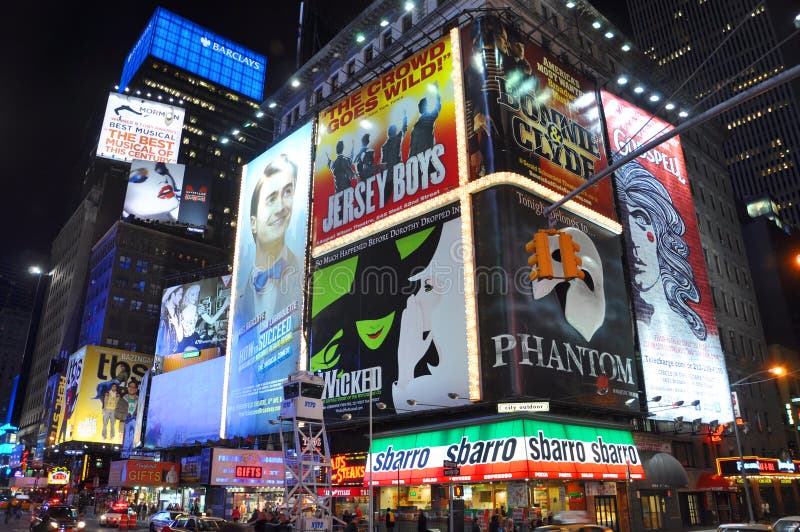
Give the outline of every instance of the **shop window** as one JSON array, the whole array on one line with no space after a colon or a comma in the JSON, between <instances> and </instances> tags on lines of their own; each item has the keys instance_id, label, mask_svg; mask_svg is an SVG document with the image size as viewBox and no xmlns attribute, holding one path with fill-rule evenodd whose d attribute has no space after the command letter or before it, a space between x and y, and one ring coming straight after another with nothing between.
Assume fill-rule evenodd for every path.
<instances>
[{"instance_id":1,"label":"shop window","mask_svg":"<svg viewBox=\"0 0 800 532\"><path fill-rule=\"evenodd\" d=\"M641 498L643 526L645 530L658 530L663 528L664 520L664 515L666 512L666 500L664 496L659 494L643 494Z\"/></svg>"},{"instance_id":2,"label":"shop window","mask_svg":"<svg viewBox=\"0 0 800 532\"><path fill-rule=\"evenodd\" d=\"M697 526L701 525L701 504L699 495L690 493L691 494L687 494L687 504L688 516L687 514L688 522L688 526Z\"/></svg>"},{"instance_id":3,"label":"shop window","mask_svg":"<svg viewBox=\"0 0 800 532\"><path fill-rule=\"evenodd\" d=\"M595 522L600 525L602 525L617 531L619 530L618 516L615 496L596 496L594 500L595 502Z\"/></svg>"}]
</instances>

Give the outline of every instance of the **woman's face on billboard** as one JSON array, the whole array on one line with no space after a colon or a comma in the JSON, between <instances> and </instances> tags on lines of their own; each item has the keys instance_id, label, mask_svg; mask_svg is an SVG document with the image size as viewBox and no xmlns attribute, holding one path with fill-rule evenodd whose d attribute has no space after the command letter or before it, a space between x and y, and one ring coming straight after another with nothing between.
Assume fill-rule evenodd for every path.
<instances>
[{"instance_id":1,"label":"woman's face on billboard","mask_svg":"<svg viewBox=\"0 0 800 532\"><path fill-rule=\"evenodd\" d=\"M179 198L176 193L174 180L168 175L162 175L144 168L131 169L124 206L124 210L128 213L143 218L169 213L179 207Z\"/></svg>"},{"instance_id":2,"label":"woman's face on billboard","mask_svg":"<svg viewBox=\"0 0 800 532\"><path fill-rule=\"evenodd\" d=\"M629 205L627 224L632 244L633 260L631 271L636 288L641 291L646 291L650 289L659 281L660 271L658 256L658 248L655 230L649 215L645 210L637 207L630 209Z\"/></svg>"}]
</instances>

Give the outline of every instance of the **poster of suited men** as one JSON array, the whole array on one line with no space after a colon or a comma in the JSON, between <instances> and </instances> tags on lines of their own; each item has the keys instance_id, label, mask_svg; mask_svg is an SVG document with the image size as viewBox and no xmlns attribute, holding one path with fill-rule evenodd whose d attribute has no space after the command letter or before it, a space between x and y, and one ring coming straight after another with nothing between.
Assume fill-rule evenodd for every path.
<instances>
[{"instance_id":1,"label":"poster of suited men","mask_svg":"<svg viewBox=\"0 0 800 532\"><path fill-rule=\"evenodd\" d=\"M393 69L382 74L320 113L313 186L313 244L319 245L458 186L455 119L450 38L444 37L426 48L408 57Z\"/></svg>"},{"instance_id":2,"label":"poster of suited men","mask_svg":"<svg viewBox=\"0 0 800 532\"><path fill-rule=\"evenodd\" d=\"M484 400L499 400L517 395L595 405L613 409L626 409L625 400L638 397L639 381L634 352L632 319L622 269L620 237L580 218L561 211L554 212L555 229L569 235L578 247L584 279L564 280L559 236L548 236L549 256L553 265L554 278L530 280L529 252L525 248L537 230L550 228L543 212L548 205L536 196L513 186L506 185L485 190L473 196L476 280L481 368Z\"/></svg>"},{"instance_id":3,"label":"poster of suited men","mask_svg":"<svg viewBox=\"0 0 800 532\"><path fill-rule=\"evenodd\" d=\"M312 127L310 123L303 126L262 154L244 167L240 199L233 287L229 352L226 358L227 403L225 430L229 437L275 432L278 428L268 423L269 418L277 416L282 398L282 384L287 375L295 371L300 353L305 259L307 237L308 201L312 140Z\"/></svg>"},{"instance_id":4,"label":"poster of suited men","mask_svg":"<svg viewBox=\"0 0 800 532\"><path fill-rule=\"evenodd\" d=\"M464 83L470 174L472 180L500 171L510 171L528 177L560 195L567 193L607 166L599 109L594 83L523 36L511 25L493 16L485 16L466 26L461 35L464 72ZM576 201L607 217L615 219L611 183L604 179L581 194Z\"/></svg>"},{"instance_id":5,"label":"poster of suited men","mask_svg":"<svg viewBox=\"0 0 800 532\"><path fill-rule=\"evenodd\" d=\"M383 402L391 408L382 412L390 414L439 406L464 405L464 399L453 399L447 395L452 392L469 397L467 365L466 325L460 213L456 203L314 259L311 320L310 370L321 375L325 382L324 401L326 415L340 419L342 414L368 415L370 391L374 402ZM406 402L411 398L421 403L412 407ZM373 415L380 415L380 410L374 408Z\"/></svg>"}]
</instances>

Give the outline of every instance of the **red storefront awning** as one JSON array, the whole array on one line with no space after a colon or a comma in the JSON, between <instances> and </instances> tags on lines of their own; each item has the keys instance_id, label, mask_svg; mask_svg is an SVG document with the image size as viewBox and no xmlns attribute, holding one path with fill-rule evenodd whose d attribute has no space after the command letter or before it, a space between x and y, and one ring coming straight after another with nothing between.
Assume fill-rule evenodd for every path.
<instances>
[{"instance_id":1,"label":"red storefront awning","mask_svg":"<svg viewBox=\"0 0 800 532\"><path fill-rule=\"evenodd\" d=\"M696 489L700 491L734 491L738 488L727 479L716 474L706 472L702 472L697 480Z\"/></svg>"}]
</instances>

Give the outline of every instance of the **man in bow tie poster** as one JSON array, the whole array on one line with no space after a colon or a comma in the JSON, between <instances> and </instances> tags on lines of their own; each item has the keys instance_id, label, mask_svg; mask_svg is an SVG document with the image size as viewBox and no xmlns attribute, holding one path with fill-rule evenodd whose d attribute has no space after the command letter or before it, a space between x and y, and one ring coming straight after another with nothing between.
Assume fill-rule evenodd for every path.
<instances>
[{"instance_id":1,"label":"man in bow tie poster","mask_svg":"<svg viewBox=\"0 0 800 532\"><path fill-rule=\"evenodd\" d=\"M282 397L282 384L288 374L296 370L301 347L303 295L308 209L308 193L310 174L311 126L307 124L244 167L239 210L235 267L235 291L229 353L226 372L227 398L225 413L226 437L270 433L276 429L267 420L277 417Z\"/></svg>"}]
</instances>

